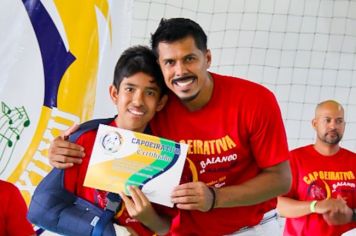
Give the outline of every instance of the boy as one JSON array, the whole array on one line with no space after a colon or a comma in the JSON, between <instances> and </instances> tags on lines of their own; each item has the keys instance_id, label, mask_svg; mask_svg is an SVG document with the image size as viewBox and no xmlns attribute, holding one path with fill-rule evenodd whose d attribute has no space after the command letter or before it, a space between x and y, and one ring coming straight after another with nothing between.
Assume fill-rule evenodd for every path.
<instances>
[{"instance_id":1,"label":"boy","mask_svg":"<svg viewBox=\"0 0 356 236\"><path fill-rule=\"evenodd\" d=\"M146 126L156 112L161 110L167 101L167 96L165 93L165 84L159 67L153 54L148 48L141 46L136 46L128 49L122 54L116 66L114 74L114 80L109 89L110 96L117 109L118 114L113 120L106 120L107 124L112 126L139 132L145 132ZM120 195L126 204L119 209L112 209L119 212L115 217L116 223L114 227L116 235L152 235L154 231L158 234L164 234L168 232L170 225L170 221L158 215L144 194L136 187L131 187L130 190L132 200L121 193ZM83 185L97 130L97 125L95 129L91 129L80 134L75 143L83 146L86 154L83 158L83 164L74 166L64 171L64 188L68 191L85 200L102 208L109 208L109 204L110 200L107 192L82 186ZM105 218L104 214L93 218L90 224L83 219L80 212L77 208L69 214L67 213L74 204L70 204L61 211L57 211L56 216L58 215L58 223L53 227L46 223L41 222L39 218L45 218L46 216L38 214L35 217L36 205L36 192L33 198L34 204L32 208L30 205L30 219L34 222L45 228L61 233L68 234L86 234L95 235L100 221ZM107 227L112 228L110 222L108 227L106 222L99 233L114 232L106 229ZM83 220L85 227L79 226L78 220ZM54 206L54 208L58 207L67 200L63 200ZM68 223L62 223L61 217L66 219ZM41 185L40 184L37 191L41 191ZM86 227L90 230L82 231ZM84 126L91 123L87 121ZM48 217L52 217L50 213Z\"/></svg>"}]
</instances>

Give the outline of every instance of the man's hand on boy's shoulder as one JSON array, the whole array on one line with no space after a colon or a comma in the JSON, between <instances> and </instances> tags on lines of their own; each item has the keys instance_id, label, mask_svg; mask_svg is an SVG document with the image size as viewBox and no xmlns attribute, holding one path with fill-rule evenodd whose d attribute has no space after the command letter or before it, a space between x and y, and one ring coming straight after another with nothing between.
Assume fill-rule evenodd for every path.
<instances>
[{"instance_id":1,"label":"man's hand on boy's shoulder","mask_svg":"<svg viewBox=\"0 0 356 236\"><path fill-rule=\"evenodd\" d=\"M51 143L48 152L49 163L55 168L64 169L71 167L75 164L81 164L82 160L81 158L85 156L84 148L78 144L72 143L67 140L69 135L78 129L78 125L74 125L65 131L63 135L56 137Z\"/></svg>"}]
</instances>

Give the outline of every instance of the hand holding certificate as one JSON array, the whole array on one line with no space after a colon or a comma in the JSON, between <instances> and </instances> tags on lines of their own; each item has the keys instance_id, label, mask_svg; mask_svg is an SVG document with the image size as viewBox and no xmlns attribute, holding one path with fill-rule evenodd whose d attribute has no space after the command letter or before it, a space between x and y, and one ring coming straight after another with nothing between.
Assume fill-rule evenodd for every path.
<instances>
[{"instance_id":1,"label":"hand holding certificate","mask_svg":"<svg viewBox=\"0 0 356 236\"><path fill-rule=\"evenodd\" d=\"M170 199L170 195L174 187L178 185L180 180L187 153L188 145L177 143L173 141L149 135L104 125L100 125L97 134L92 153L84 183L85 186L117 193L122 191L128 194L128 186L134 185L139 187L151 202L173 207L173 204Z\"/></svg>"}]
</instances>

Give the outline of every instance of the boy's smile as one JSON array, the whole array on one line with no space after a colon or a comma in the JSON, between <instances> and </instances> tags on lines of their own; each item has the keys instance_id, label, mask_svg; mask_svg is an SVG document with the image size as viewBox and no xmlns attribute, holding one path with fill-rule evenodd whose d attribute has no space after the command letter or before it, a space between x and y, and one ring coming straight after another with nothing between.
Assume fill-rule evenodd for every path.
<instances>
[{"instance_id":1,"label":"boy's smile","mask_svg":"<svg viewBox=\"0 0 356 236\"><path fill-rule=\"evenodd\" d=\"M110 94L112 100L116 106L118 112L118 116L115 121L118 127L139 132L143 132L147 124L155 114L155 112L161 110L163 107L167 98L166 96L161 97L161 92L154 78L142 72L139 72L131 76L125 77L122 81L119 90L113 85L110 86Z\"/></svg>"}]
</instances>

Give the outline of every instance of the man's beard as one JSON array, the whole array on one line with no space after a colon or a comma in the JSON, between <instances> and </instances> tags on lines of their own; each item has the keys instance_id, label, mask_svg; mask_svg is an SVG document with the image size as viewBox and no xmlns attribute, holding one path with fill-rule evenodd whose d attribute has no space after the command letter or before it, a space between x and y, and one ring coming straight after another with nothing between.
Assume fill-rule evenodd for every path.
<instances>
[{"instance_id":1,"label":"man's beard","mask_svg":"<svg viewBox=\"0 0 356 236\"><path fill-rule=\"evenodd\" d=\"M328 133L327 133L323 136L321 138L322 141L328 144L332 144L333 145L337 144L341 141L342 137L339 133L335 132L335 135L333 137L329 137Z\"/></svg>"},{"instance_id":2,"label":"man's beard","mask_svg":"<svg viewBox=\"0 0 356 236\"><path fill-rule=\"evenodd\" d=\"M184 103L190 102L194 100L196 98L197 98L200 92L199 90L198 92L192 95L193 96L185 97L179 97L180 100Z\"/></svg>"}]
</instances>

